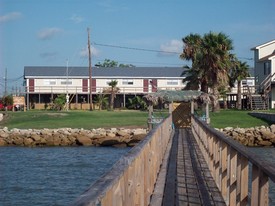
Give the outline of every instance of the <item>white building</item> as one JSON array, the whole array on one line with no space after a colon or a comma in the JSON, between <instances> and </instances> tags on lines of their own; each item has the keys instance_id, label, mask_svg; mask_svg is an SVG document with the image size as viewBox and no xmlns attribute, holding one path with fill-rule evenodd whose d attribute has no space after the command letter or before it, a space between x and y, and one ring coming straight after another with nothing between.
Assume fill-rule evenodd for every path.
<instances>
[{"instance_id":1,"label":"white building","mask_svg":"<svg viewBox=\"0 0 275 206\"><path fill-rule=\"evenodd\" d=\"M59 94L69 94L70 98L70 107L77 109L88 109L90 92L89 75L89 71L87 67L40 67L26 66L24 69L24 77L26 85L26 90L27 108L43 109L51 100ZM116 107L124 107L128 99L136 95L142 96L146 94L160 90L180 90L184 88L182 72L185 71L180 67L140 67L116 68L92 67L92 96L103 92L103 90L109 88L108 83L112 80L117 80L118 82L117 87L120 89L116 99Z\"/></svg>"},{"instance_id":2,"label":"white building","mask_svg":"<svg viewBox=\"0 0 275 206\"><path fill-rule=\"evenodd\" d=\"M268 99L269 107L274 108L275 108L275 55L275 40L272 40L272 41L262 44L251 49L254 51L255 76L256 85L259 85L258 90L258 92L262 94L264 99Z\"/></svg>"}]
</instances>

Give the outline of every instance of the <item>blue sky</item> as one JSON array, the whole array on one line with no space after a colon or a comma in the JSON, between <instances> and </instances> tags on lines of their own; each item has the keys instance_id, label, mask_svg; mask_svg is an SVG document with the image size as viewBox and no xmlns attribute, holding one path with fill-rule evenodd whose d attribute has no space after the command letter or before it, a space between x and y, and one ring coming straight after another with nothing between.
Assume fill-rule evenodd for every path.
<instances>
[{"instance_id":1,"label":"blue sky","mask_svg":"<svg viewBox=\"0 0 275 206\"><path fill-rule=\"evenodd\" d=\"M183 66L187 64L179 58L179 54L182 50L182 38L191 33L198 33L202 35L211 31L216 32L223 32L233 40L234 49L231 53L235 53L240 60L246 61L252 67L254 62L248 59L254 57L250 48L275 39L275 0L269 0L162 0L40 0L0 0L0 94L4 87L4 72L7 68L9 89L16 84L22 84L24 66L66 66L67 58L69 66L88 66L87 49L87 28L90 28L90 35L92 46L92 65L109 59L126 64L132 64L136 66ZM97 44L115 45L125 47L174 52L176 53L166 53L114 48L109 46L101 46Z\"/></svg>"}]
</instances>

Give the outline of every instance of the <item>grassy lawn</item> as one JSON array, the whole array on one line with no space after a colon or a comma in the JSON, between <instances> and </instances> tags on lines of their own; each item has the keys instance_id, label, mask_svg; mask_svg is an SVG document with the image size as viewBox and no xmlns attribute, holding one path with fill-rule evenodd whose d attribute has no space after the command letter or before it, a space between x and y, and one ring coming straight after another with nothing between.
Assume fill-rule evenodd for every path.
<instances>
[{"instance_id":1,"label":"grassy lawn","mask_svg":"<svg viewBox=\"0 0 275 206\"><path fill-rule=\"evenodd\" d=\"M4 121L0 122L0 128L7 127L10 129L14 128L25 129L31 129L54 128L80 128L89 129L102 127L106 128L117 127L126 127L130 126L141 127L147 127L147 120L148 114L147 112L135 111L76 111L63 112L49 111L29 111L25 112L8 112L7 119Z\"/></svg>"},{"instance_id":2,"label":"grassy lawn","mask_svg":"<svg viewBox=\"0 0 275 206\"><path fill-rule=\"evenodd\" d=\"M251 111L233 110L222 110L218 113L210 113L211 126L216 128L235 127L246 128L258 126L263 126L261 125L267 126L270 124L269 123L263 120L253 117L248 114Z\"/></svg>"},{"instance_id":3,"label":"grassy lawn","mask_svg":"<svg viewBox=\"0 0 275 206\"><path fill-rule=\"evenodd\" d=\"M7 118L4 121L0 122L0 128L7 127L10 129L14 128L25 129L59 128L80 128L89 129L102 127L106 128L117 127L140 127L147 128L147 121L148 113L139 111L128 110L122 111L74 111L65 112L47 111L31 111L23 112L8 112ZM260 119L252 117L248 113L251 111L227 110L222 110L217 113L210 113L211 122L211 126L216 128L235 127L245 128L259 126L268 126L269 123ZM162 117L167 116L167 112L159 113L161 112L157 112L153 115Z\"/></svg>"}]
</instances>

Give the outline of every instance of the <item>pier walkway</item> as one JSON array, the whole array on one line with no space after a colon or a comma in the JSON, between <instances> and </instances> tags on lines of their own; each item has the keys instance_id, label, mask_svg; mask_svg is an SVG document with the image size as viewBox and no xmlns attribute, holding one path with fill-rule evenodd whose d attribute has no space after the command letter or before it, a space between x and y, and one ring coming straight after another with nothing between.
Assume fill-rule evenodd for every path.
<instances>
[{"instance_id":1,"label":"pier walkway","mask_svg":"<svg viewBox=\"0 0 275 206\"><path fill-rule=\"evenodd\" d=\"M185 205L226 205L220 192L210 172L207 164L189 127L184 129L177 129L173 137L170 141L168 147L171 147L170 152L165 153L164 161L161 168L152 197L150 205L155 206L164 205L162 206Z\"/></svg>"},{"instance_id":2,"label":"pier walkway","mask_svg":"<svg viewBox=\"0 0 275 206\"><path fill-rule=\"evenodd\" d=\"M136 146L125 156L116 163L111 170L94 183L71 204L74 206L145 206L149 205L154 206L175 206L188 205L192 206L201 205L207 206L212 205L247 206L245 205L258 206L263 206L274 205L274 201L269 198L269 182L275 182L275 166L265 161L258 155L250 152L247 148L222 134L216 130L212 128L205 122L193 115L189 119L185 118L175 118L182 126L173 127L172 115L170 115L149 132L145 139ZM178 117L182 116L182 113L178 112ZM185 126L187 122L190 126Z\"/></svg>"}]
</instances>

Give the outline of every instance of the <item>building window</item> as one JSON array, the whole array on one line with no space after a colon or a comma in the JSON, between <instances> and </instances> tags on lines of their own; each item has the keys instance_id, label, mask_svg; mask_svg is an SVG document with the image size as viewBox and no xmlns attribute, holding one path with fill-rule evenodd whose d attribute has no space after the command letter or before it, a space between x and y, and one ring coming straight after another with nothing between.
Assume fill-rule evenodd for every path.
<instances>
[{"instance_id":1,"label":"building window","mask_svg":"<svg viewBox=\"0 0 275 206\"><path fill-rule=\"evenodd\" d=\"M271 66L270 62L264 62L264 75L267 75L271 73Z\"/></svg>"},{"instance_id":2,"label":"building window","mask_svg":"<svg viewBox=\"0 0 275 206\"><path fill-rule=\"evenodd\" d=\"M167 80L167 85L178 85L178 80Z\"/></svg>"},{"instance_id":3,"label":"building window","mask_svg":"<svg viewBox=\"0 0 275 206\"><path fill-rule=\"evenodd\" d=\"M61 85L72 85L72 80L67 79L65 80L61 80Z\"/></svg>"},{"instance_id":4,"label":"building window","mask_svg":"<svg viewBox=\"0 0 275 206\"><path fill-rule=\"evenodd\" d=\"M56 80L54 79L45 79L44 81L44 85L47 86L56 85Z\"/></svg>"},{"instance_id":5,"label":"building window","mask_svg":"<svg viewBox=\"0 0 275 206\"><path fill-rule=\"evenodd\" d=\"M255 85L253 83L253 80L247 80L247 85L251 86Z\"/></svg>"},{"instance_id":6,"label":"building window","mask_svg":"<svg viewBox=\"0 0 275 206\"><path fill-rule=\"evenodd\" d=\"M134 83L133 79L123 79L122 81L122 85L133 85Z\"/></svg>"}]
</instances>

